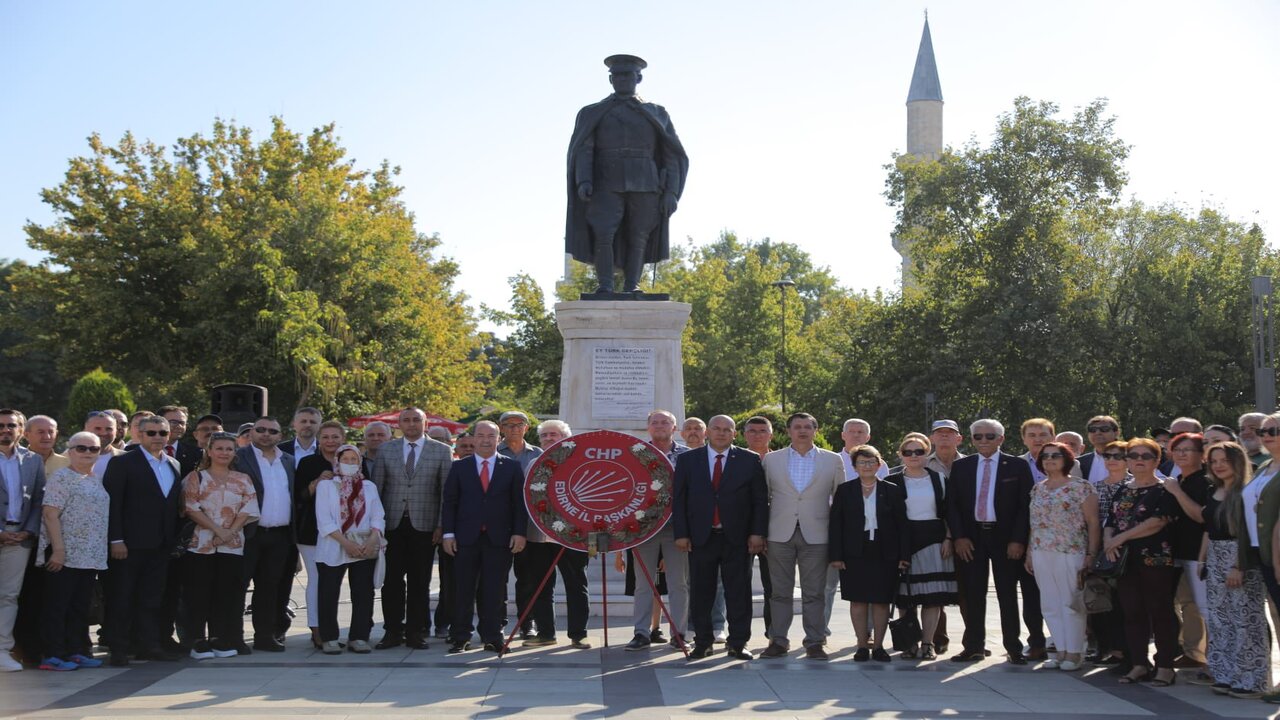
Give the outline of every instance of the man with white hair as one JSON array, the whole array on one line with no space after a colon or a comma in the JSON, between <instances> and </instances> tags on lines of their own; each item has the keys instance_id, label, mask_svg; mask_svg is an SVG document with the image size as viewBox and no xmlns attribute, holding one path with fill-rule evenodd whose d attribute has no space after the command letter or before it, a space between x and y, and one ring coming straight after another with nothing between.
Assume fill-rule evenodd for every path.
<instances>
[{"instance_id":1,"label":"man with white hair","mask_svg":"<svg viewBox=\"0 0 1280 720\"><path fill-rule=\"evenodd\" d=\"M1065 444L1072 450L1073 454L1078 458L1085 453L1085 447L1083 438L1080 434L1073 431L1064 431L1057 434L1055 441Z\"/></svg>"},{"instance_id":2,"label":"man with white hair","mask_svg":"<svg viewBox=\"0 0 1280 720\"><path fill-rule=\"evenodd\" d=\"M971 424L971 436L977 453L954 461L945 496L949 497L948 526L953 537L963 602L965 626L962 651L951 659L957 662L981 661L985 656L986 601L990 576L994 574L1004 646L1011 663L1021 665L1027 662L1022 651L1017 585L1029 536L1029 502L1033 481L1029 466L1022 458L1000 451L1006 434L1003 425L994 419L980 419ZM1038 647L1043 648L1044 639L1041 634ZM1031 646L1036 649L1035 637Z\"/></svg>"},{"instance_id":3,"label":"man with white hair","mask_svg":"<svg viewBox=\"0 0 1280 720\"><path fill-rule=\"evenodd\" d=\"M1270 457L1265 448L1262 446L1258 431L1267 414L1259 412L1250 412L1240 416L1238 420L1239 436L1240 442L1248 454L1249 460L1256 467Z\"/></svg>"},{"instance_id":4,"label":"man with white hair","mask_svg":"<svg viewBox=\"0 0 1280 720\"><path fill-rule=\"evenodd\" d=\"M46 415L36 415L27 420L24 433L24 438L27 442L27 447L41 457L43 461L46 480L58 470L69 466L70 462L66 456L55 452L55 446L58 433L58 426L57 421Z\"/></svg>"}]
</instances>

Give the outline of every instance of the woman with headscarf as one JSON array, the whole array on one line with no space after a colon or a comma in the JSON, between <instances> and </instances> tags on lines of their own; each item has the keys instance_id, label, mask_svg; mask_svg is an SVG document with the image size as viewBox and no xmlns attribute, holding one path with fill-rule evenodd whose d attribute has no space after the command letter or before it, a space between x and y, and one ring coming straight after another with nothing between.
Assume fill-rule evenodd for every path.
<instances>
[{"instance_id":1,"label":"woman with headscarf","mask_svg":"<svg viewBox=\"0 0 1280 720\"><path fill-rule=\"evenodd\" d=\"M342 579L347 576L352 608L348 639L349 650L356 653L369 653L371 648L368 642L373 623L374 577L385 529L385 513L374 484L363 477L360 451L355 446L346 443L336 450L332 477L318 482L316 489L315 508L317 535L315 556L319 580L319 628L324 654L341 654L337 615Z\"/></svg>"}]
</instances>

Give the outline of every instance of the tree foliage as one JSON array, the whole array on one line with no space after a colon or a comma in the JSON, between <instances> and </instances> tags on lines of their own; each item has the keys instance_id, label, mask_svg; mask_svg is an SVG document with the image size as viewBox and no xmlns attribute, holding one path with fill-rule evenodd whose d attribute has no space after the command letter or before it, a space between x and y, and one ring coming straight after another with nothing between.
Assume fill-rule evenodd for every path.
<instances>
[{"instance_id":1,"label":"tree foliage","mask_svg":"<svg viewBox=\"0 0 1280 720\"><path fill-rule=\"evenodd\" d=\"M13 281L21 294L49 298L57 312L22 348L52 358L60 371L73 377L101 365L134 389L144 405L179 400L198 408L207 401L208 387L223 382L247 382L268 386L276 413L307 403L336 414L359 413L412 403L449 416L481 398L488 373L464 296L452 288L458 270L451 261L434 257L439 238L418 233L394 180L399 170L383 163L373 171L359 170L345 155L331 125L301 136L276 119L268 136L256 142L249 129L218 121L210 134L180 139L171 150L126 135L115 147L92 135L89 156L71 159L64 182L42 193L58 218L51 226L27 225L28 243L49 258Z\"/></svg>"},{"instance_id":2,"label":"tree foliage","mask_svg":"<svg viewBox=\"0 0 1280 720\"><path fill-rule=\"evenodd\" d=\"M123 382L98 367L78 379L70 389L64 421L69 430L81 429L89 412L113 409L121 410L127 417L137 409L132 394Z\"/></svg>"}]
</instances>

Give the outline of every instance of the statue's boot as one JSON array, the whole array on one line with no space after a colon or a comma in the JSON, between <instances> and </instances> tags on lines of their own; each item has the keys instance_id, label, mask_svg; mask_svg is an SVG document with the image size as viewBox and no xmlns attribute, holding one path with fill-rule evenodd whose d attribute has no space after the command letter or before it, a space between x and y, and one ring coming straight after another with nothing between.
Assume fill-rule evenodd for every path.
<instances>
[{"instance_id":1,"label":"statue's boot","mask_svg":"<svg viewBox=\"0 0 1280 720\"><path fill-rule=\"evenodd\" d=\"M612 242L597 243L595 250L595 265L598 285L596 293L614 293L614 255Z\"/></svg>"},{"instance_id":2,"label":"statue's boot","mask_svg":"<svg viewBox=\"0 0 1280 720\"><path fill-rule=\"evenodd\" d=\"M644 240L633 241L628 249L624 274L624 292L631 293L639 292L639 282L644 266L645 244Z\"/></svg>"}]
</instances>

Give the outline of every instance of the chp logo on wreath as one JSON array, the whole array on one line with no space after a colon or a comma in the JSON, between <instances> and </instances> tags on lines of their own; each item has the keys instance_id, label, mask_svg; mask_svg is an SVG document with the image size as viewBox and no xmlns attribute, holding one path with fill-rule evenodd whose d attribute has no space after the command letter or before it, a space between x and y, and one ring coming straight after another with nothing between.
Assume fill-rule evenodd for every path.
<instances>
[{"instance_id":1,"label":"chp logo on wreath","mask_svg":"<svg viewBox=\"0 0 1280 720\"><path fill-rule=\"evenodd\" d=\"M525 485L526 504L533 522L554 541L572 549L587 551L589 534L606 532L610 535L609 550L622 550L641 544L662 529L671 515L671 481L673 469L665 454L653 445L626 434L607 430L600 430L573 436L550 447L534 462Z\"/></svg>"}]
</instances>

